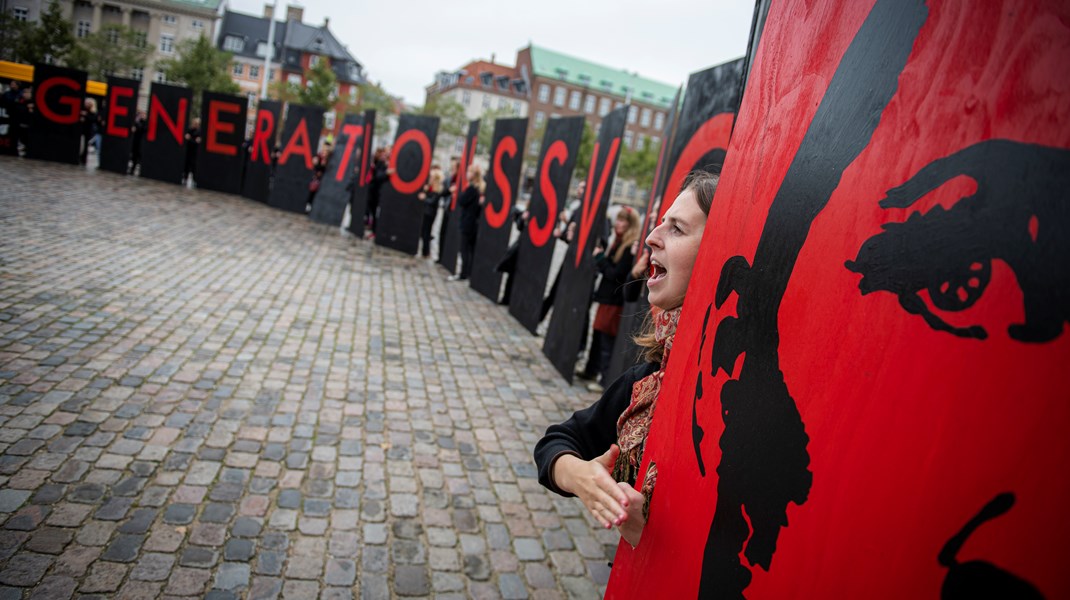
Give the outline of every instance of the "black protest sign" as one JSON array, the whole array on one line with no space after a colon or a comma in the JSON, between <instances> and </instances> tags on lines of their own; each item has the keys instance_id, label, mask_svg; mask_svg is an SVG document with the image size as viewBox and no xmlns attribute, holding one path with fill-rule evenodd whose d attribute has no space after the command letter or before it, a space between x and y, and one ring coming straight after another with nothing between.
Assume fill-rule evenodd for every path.
<instances>
[{"instance_id":1,"label":"black protest sign","mask_svg":"<svg viewBox=\"0 0 1070 600\"><path fill-rule=\"evenodd\" d=\"M585 191L581 204L576 210L581 211L576 230L561 268L561 281L554 303L551 319L543 345L543 352L566 379L571 382L588 309L597 269L593 255L599 233L603 228L607 207L610 200L628 107L624 106L607 114L603 119L598 139L594 145Z\"/></svg>"},{"instance_id":2,"label":"black protest sign","mask_svg":"<svg viewBox=\"0 0 1070 600\"><path fill-rule=\"evenodd\" d=\"M491 148L484 208L481 215L471 275L471 288L493 301L498 302L502 275L495 269L508 248L512 230L512 215L515 203L519 195L519 183L526 139L527 119L498 119L495 124Z\"/></svg>"},{"instance_id":3,"label":"black protest sign","mask_svg":"<svg viewBox=\"0 0 1070 600\"><path fill-rule=\"evenodd\" d=\"M241 193L244 197L262 202L267 202L274 166L274 156L276 149L276 137L283 105L279 101L261 100L258 104L252 137L245 154L245 164L242 175L242 184Z\"/></svg>"},{"instance_id":4,"label":"black protest sign","mask_svg":"<svg viewBox=\"0 0 1070 600\"><path fill-rule=\"evenodd\" d=\"M202 97L203 132L199 158L196 164L195 178L198 187L228 193L237 194L241 193L243 156L242 155L248 98L205 91Z\"/></svg>"},{"instance_id":5,"label":"black protest sign","mask_svg":"<svg viewBox=\"0 0 1070 600\"><path fill-rule=\"evenodd\" d=\"M29 141L28 154L29 158L74 164L79 162L83 126L81 116L86 87L87 75L82 71L37 63L34 68L31 127L32 134Z\"/></svg>"},{"instance_id":6,"label":"black protest sign","mask_svg":"<svg viewBox=\"0 0 1070 600\"><path fill-rule=\"evenodd\" d=\"M150 92L146 134L142 149L141 176L149 178L177 184L182 182L186 155L184 138L187 126L192 95L192 91L188 88L158 83L153 83Z\"/></svg>"},{"instance_id":7,"label":"black protest sign","mask_svg":"<svg viewBox=\"0 0 1070 600\"><path fill-rule=\"evenodd\" d=\"M349 192L350 206L350 216L349 231L359 238L363 238L364 232L364 216L367 208L369 185L373 172L373 163L374 155L371 144L374 134L376 110L366 110L363 117L363 124L364 130L361 141L359 164L359 172L355 178L351 178L352 187Z\"/></svg>"},{"instance_id":8,"label":"black protest sign","mask_svg":"<svg viewBox=\"0 0 1070 600\"><path fill-rule=\"evenodd\" d=\"M744 59L740 59L691 74L680 113L670 112L669 135L665 136L668 152L663 147L663 157L660 161L643 228L643 240L657 224L680 191L680 187L689 172L696 169L719 172L724 161L735 116L742 94ZM613 380L638 360L641 350L632 340L641 328L649 307L644 293L636 302L626 302L622 310L622 319L607 376L609 380Z\"/></svg>"},{"instance_id":9,"label":"black protest sign","mask_svg":"<svg viewBox=\"0 0 1070 600\"><path fill-rule=\"evenodd\" d=\"M334 226L341 225L345 210L351 196L350 191L359 177L364 156L363 152L365 134L362 114L347 114L344 119L311 210L310 217L314 221Z\"/></svg>"},{"instance_id":10,"label":"black protest sign","mask_svg":"<svg viewBox=\"0 0 1070 600\"><path fill-rule=\"evenodd\" d=\"M458 168L455 187L451 195L450 204L446 207L443 217L447 223L442 249L438 262L451 273L455 273L457 268L457 260L461 242L460 221L460 213L457 206L458 200L461 194L468 185L467 178L467 173L475 154L480 124L479 119L470 122Z\"/></svg>"},{"instance_id":11,"label":"black protest sign","mask_svg":"<svg viewBox=\"0 0 1070 600\"><path fill-rule=\"evenodd\" d=\"M104 121L99 160L100 169L122 174L128 173L134 134L131 130L136 120L138 93L140 82L130 79L111 76L107 81L107 101L104 107Z\"/></svg>"},{"instance_id":12,"label":"black protest sign","mask_svg":"<svg viewBox=\"0 0 1070 600\"><path fill-rule=\"evenodd\" d=\"M615 381L625 370L638 363L642 350L632 339L641 332L649 308L645 285L634 284L634 288L630 287L626 292L620 323L609 365L605 369L605 379L610 382ZM657 224L657 217L664 189L664 181L668 175L668 149L672 147L677 125L677 114L683 89L677 91L668 115L663 137L665 141L661 146L646 210L642 224L640 235L640 243L645 245L645 239ZM638 297L633 300L628 297L629 290ZM642 255L642 250L633 259L638 262Z\"/></svg>"},{"instance_id":13,"label":"black protest sign","mask_svg":"<svg viewBox=\"0 0 1070 600\"><path fill-rule=\"evenodd\" d=\"M552 119L548 122L542 144L532 196L528 209L530 217L525 233L520 240L509 311L525 328L534 334L541 319L542 304L554 251L554 233L558 220L558 214L564 206L584 126L584 117L579 116Z\"/></svg>"},{"instance_id":14,"label":"black protest sign","mask_svg":"<svg viewBox=\"0 0 1070 600\"><path fill-rule=\"evenodd\" d=\"M304 214L309 194L309 186L313 177L314 159L322 127L324 110L320 107L288 104L279 157L271 189L268 199L268 204L278 209Z\"/></svg>"},{"instance_id":15,"label":"black protest sign","mask_svg":"<svg viewBox=\"0 0 1070 600\"><path fill-rule=\"evenodd\" d=\"M379 222L376 227L376 244L413 255L417 252L424 209L423 204L417 197L429 175L433 149L439 124L439 118L406 114L401 116L396 139L391 151L389 166L393 171L381 190L379 213Z\"/></svg>"}]
</instances>

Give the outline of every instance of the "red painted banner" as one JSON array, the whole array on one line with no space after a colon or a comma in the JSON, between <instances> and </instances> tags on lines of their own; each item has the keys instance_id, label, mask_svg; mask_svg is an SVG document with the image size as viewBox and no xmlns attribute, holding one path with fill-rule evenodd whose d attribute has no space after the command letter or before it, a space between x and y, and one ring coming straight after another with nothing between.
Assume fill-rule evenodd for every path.
<instances>
[{"instance_id":1,"label":"red painted banner","mask_svg":"<svg viewBox=\"0 0 1070 600\"><path fill-rule=\"evenodd\" d=\"M785 2L771 3L676 336L643 462L658 464L649 519L637 548L619 548L608 590L609 598L1070 598L1064 547L1070 533L1068 480L1070 409L1065 370L1070 361L1070 216L1063 200L1070 183L1070 15L1064 2L975 3L908 0Z\"/></svg>"}]
</instances>

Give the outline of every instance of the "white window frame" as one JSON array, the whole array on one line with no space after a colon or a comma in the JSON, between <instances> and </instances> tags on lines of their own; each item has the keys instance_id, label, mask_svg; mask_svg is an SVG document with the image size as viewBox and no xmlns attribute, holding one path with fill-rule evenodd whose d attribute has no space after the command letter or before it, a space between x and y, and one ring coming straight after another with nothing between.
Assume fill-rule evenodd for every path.
<instances>
[{"instance_id":1,"label":"white window frame","mask_svg":"<svg viewBox=\"0 0 1070 600\"><path fill-rule=\"evenodd\" d=\"M260 65L249 65L249 78L260 79Z\"/></svg>"},{"instance_id":2,"label":"white window frame","mask_svg":"<svg viewBox=\"0 0 1070 600\"><path fill-rule=\"evenodd\" d=\"M640 121L640 125L643 127L650 127L651 123L651 110L648 108L643 108L641 112Z\"/></svg>"},{"instance_id":3,"label":"white window frame","mask_svg":"<svg viewBox=\"0 0 1070 600\"><path fill-rule=\"evenodd\" d=\"M316 54L309 55L309 63L308 61L309 68L315 68L318 64L320 60L320 56Z\"/></svg>"},{"instance_id":4,"label":"white window frame","mask_svg":"<svg viewBox=\"0 0 1070 600\"><path fill-rule=\"evenodd\" d=\"M631 105L628 110L627 119L627 123L632 124L636 123L638 116L639 111L637 106Z\"/></svg>"},{"instance_id":5,"label":"white window frame","mask_svg":"<svg viewBox=\"0 0 1070 600\"><path fill-rule=\"evenodd\" d=\"M161 18L161 23L168 25L173 25L177 24L177 17L173 14L163 14Z\"/></svg>"},{"instance_id":6,"label":"white window frame","mask_svg":"<svg viewBox=\"0 0 1070 600\"><path fill-rule=\"evenodd\" d=\"M29 17L29 10L27 7L17 6L12 9L13 19L17 22L27 22Z\"/></svg>"},{"instance_id":7,"label":"white window frame","mask_svg":"<svg viewBox=\"0 0 1070 600\"><path fill-rule=\"evenodd\" d=\"M238 36L228 35L224 37L223 50L229 52L242 52L244 48L244 39Z\"/></svg>"},{"instance_id":8,"label":"white window frame","mask_svg":"<svg viewBox=\"0 0 1070 600\"><path fill-rule=\"evenodd\" d=\"M175 40L173 35L165 34L161 34L160 39L160 45L159 49L161 53L166 54L174 54L174 44Z\"/></svg>"},{"instance_id":9,"label":"white window frame","mask_svg":"<svg viewBox=\"0 0 1070 600\"><path fill-rule=\"evenodd\" d=\"M550 99L550 86L546 84L540 84L538 94L538 101L542 103L548 103Z\"/></svg>"},{"instance_id":10,"label":"white window frame","mask_svg":"<svg viewBox=\"0 0 1070 600\"><path fill-rule=\"evenodd\" d=\"M534 122L536 128L542 126L546 119L546 114L542 111L538 111L535 113L535 117Z\"/></svg>"},{"instance_id":11,"label":"white window frame","mask_svg":"<svg viewBox=\"0 0 1070 600\"><path fill-rule=\"evenodd\" d=\"M566 99L567 90L560 86L555 86L554 92L553 105L558 107L562 107L565 105Z\"/></svg>"},{"instance_id":12,"label":"white window frame","mask_svg":"<svg viewBox=\"0 0 1070 600\"><path fill-rule=\"evenodd\" d=\"M462 104L465 106L471 106L471 91L465 89L462 93Z\"/></svg>"},{"instance_id":13,"label":"white window frame","mask_svg":"<svg viewBox=\"0 0 1070 600\"><path fill-rule=\"evenodd\" d=\"M584 112L588 114L593 114L595 110L597 101L597 97L592 94L588 94L585 99L584 104Z\"/></svg>"},{"instance_id":14,"label":"white window frame","mask_svg":"<svg viewBox=\"0 0 1070 600\"><path fill-rule=\"evenodd\" d=\"M581 106L582 94L578 91L574 90L570 92L569 103L569 109L579 111Z\"/></svg>"},{"instance_id":15,"label":"white window frame","mask_svg":"<svg viewBox=\"0 0 1070 600\"><path fill-rule=\"evenodd\" d=\"M626 129L623 136L623 143L627 149L633 149L633 132Z\"/></svg>"},{"instance_id":16,"label":"white window frame","mask_svg":"<svg viewBox=\"0 0 1070 600\"><path fill-rule=\"evenodd\" d=\"M663 129L664 125L664 120L665 116L663 112L659 111L655 113L654 120L654 128L659 130Z\"/></svg>"},{"instance_id":17,"label":"white window frame","mask_svg":"<svg viewBox=\"0 0 1070 600\"><path fill-rule=\"evenodd\" d=\"M85 38L90 34L91 30L91 22L86 20L79 20L76 25L76 38Z\"/></svg>"},{"instance_id":18,"label":"white window frame","mask_svg":"<svg viewBox=\"0 0 1070 600\"><path fill-rule=\"evenodd\" d=\"M157 70L155 73L153 81L161 83L167 83L167 79L166 74L162 71Z\"/></svg>"},{"instance_id":19,"label":"white window frame","mask_svg":"<svg viewBox=\"0 0 1070 600\"><path fill-rule=\"evenodd\" d=\"M599 116L603 117L609 113L611 109L611 102L609 98L601 97L599 104L599 110L598 112Z\"/></svg>"},{"instance_id":20,"label":"white window frame","mask_svg":"<svg viewBox=\"0 0 1070 600\"><path fill-rule=\"evenodd\" d=\"M200 30L204 29L204 21L199 19L193 19L191 22L191 28L196 30Z\"/></svg>"},{"instance_id":21,"label":"white window frame","mask_svg":"<svg viewBox=\"0 0 1070 600\"><path fill-rule=\"evenodd\" d=\"M139 81L143 80L144 76L144 68L135 68L131 70L131 78L135 80Z\"/></svg>"},{"instance_id":22,"label":"white window frame","mask_svg":"<svg viewBox=\"0 0 1070 600\"><path fill-rule=\"evenodd\" d=\"M239 62L235 62L232 66L232 75L238 77L244 76L244 64Z\"/></svg>"},{"instance_id":23,"label":"white window frame","mask_svg":"<svg viewBox=\"0 0 1070 600\"><path fill-rule=\"evenodd\" d=\"M486 110L491 108L491 96L488 94L483 94L481 103L482 109Z\"/></svg>"}]
</instances>

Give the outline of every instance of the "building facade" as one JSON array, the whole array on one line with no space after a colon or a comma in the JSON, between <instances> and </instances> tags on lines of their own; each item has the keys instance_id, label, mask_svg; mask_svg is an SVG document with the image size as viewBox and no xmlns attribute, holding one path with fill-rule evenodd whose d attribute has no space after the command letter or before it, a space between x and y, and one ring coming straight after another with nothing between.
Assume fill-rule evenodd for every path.
<instances>
[{"instance_id":1,"label":"building facade","mask_svg":"<svg viewBox=\"0 0 1070 600\"><path fill-rule=\"evenodd\" d=\"M329 20L318 26L303 23L303 7L287 6L286 21L273 20L271 6L266 4L264 14L260 17L227 10L224 14L217 38L217 47L233 54L234 60L231 66L231 77L254 102L259 95L263 78L268 77L269 82L285 81L298 86L306 86L305 72L322 60L328 63L336 77L335 106L325 116L325 128L334 132L339 125L336 116L354 108L359 100L359 86L366 81L363 67L336 38L329 29ZM269 26L273 21L275 29L274 49L270 72L264 73L264 59L266 55Z\"/></svg>"},{"instance_id":2,"label":"building facade","mask_svg":"<svg viewBox=\"0 0 1070 600\"><path fill-rule=\"evenodd\" d=\"M481 60L472 61L456 71L441 71L436 74L434 82L425 88L427 103L438 97L454 100L463 107L468 120L480 119L488 113L503 116L528 117L528 94L527 85L515 67L496 63L493 56L489 61ZM436 160L442 164L447 164L448 157L460 155L463 151L464 138L440 133L436 149ZM489 152L489 148L480 148L481 153Z\"/></svg>"},{"instance_id":3,"label":"building facade","mask_svg":"<svg viewBox=\"0 0 1070 600\"><path fill-rule=\"evenodd\" d=\"M107 25L125 25L144 36L145 44L153 49L144 67L128 75L142 82L139 97L139 106L143 108L147 104L148 91L152 81L165 81L164 75L154 67L159 60L175 58L178 45L185 40L205 36L213 40L223 9L223 0L57 0L65 18L71 22L76 37L83 38ZM6 0L7 8L17 20L37 22L52 0Z\"/></svg>"},{"instance_id":4,"label":"building facade","mask_svg":"<svg viewBox=\"0 0 1070 600\"><path fill-rule=\"evenodd\" d=\"M532 158L538 154L546 121L552 118L583 115L597 136L600 129L602 118L612 110L629 104L625 134L622 140L622 150L639 150L646 144L660 144L676 91L675 87L645 78L627 70L611 68L534 45L518 50L516 63L519 76L526 82L529 93L529 121L527 155ZM633 182L617 179L613 191L613 201L644 207L648 190L637 189Z\"/></svg>"}]
</instances>

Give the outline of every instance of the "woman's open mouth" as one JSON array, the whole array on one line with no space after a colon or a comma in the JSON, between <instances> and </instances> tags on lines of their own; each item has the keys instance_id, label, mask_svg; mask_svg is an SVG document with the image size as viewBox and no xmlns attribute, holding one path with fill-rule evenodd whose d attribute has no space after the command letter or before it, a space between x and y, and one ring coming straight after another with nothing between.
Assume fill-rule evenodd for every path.
<instances>
[{"instance_id":1,"label":"woman's open mouth","mask_svg":"<svg viewBox=\"0 0 1070 600\"><path fill-rule=\"evenodd\" d=\"M648 286L653 285L661 281L667 276L667 272L666 268L656 261L652 259L650 262L651 270L651 275L647 282Z\"/></svg>"}]
</instances>

